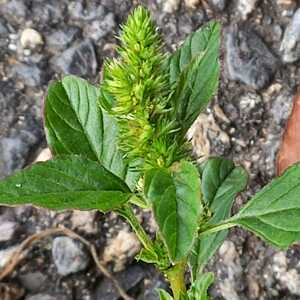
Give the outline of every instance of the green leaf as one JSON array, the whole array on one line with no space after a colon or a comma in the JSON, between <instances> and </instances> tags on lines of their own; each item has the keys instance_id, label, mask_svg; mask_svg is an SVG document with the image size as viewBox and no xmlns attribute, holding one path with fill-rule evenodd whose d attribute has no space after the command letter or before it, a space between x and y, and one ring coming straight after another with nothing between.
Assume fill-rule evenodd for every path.
<instances>
[{"instance_id":1,"label":"green leaf","mask_svg":"<svg viewBox=\"0 0 300 300\"><path fill-rule=\"evenodd\" d=\"M161 168L153 169L146 172L145 177L145 194L147 198L152 204L155 218L160 230L162 237L167 248L172 261L179 261L186 257L191 249L198 229L198 221L202 210L199 175L195 166L191 162L181 161L174 166L169 170Z\"/></svg>"},{"instance_id":2,"label":"green leaf","mask_svg":"<svg viewBox=\"0 0 300 300\"><path fill-rule=\"evenodd\" d=\"M226 223L240 225L258 235L273 245L284 249L293 243L300 241L300 165L296 164L288 169L282 176L275 179L254 196L241 210L238 214L227 221Z\"/></svg>"},{"instance_id":3,"label":"green leaf","mask_svg":"<svg viewBox=\"0 0 300 300\"><path fill-rule=\"evenodd\" d=\"M227 219L230 215L231 208L236 195L246 187L248 176L242 167L236 167L232 161L220 158L212 158L207 161L202 172L202 177L201 186L204 200L213 215L206 225L212 225ZM228 231L224 230L205 237L198 238L195 244L190 257L190 265L192 266L193 276L200 272L208 261L223 242L227 235Z\"/></svg>"},{"instance_id":4,"label":"green leaf","mask_svg":"<svg viewBox=\"0 0 300 300\"><path fill-rule=\"evenodd\" d=\"M97 102L99 95L99 90L84 80L73 76L66 76L61 80L50 85L45 105L45 130L48 143L53 155L78 154L84 156L92 160L96 160L113 173L126 181L132 189L135 185L137 173L130 170L128 165L123 162L122 153L117 150L117 138L118 130L116 121L103 109L100 108Z\"/></svg>"},{"instance_id":5,"label":"green leaf","mask_svg":"<svg viewBox=\"0 0 300 300\"><path fill-rule=\"evenodd\" d=\"M176 87L172 99L175 106L174 112L181 128L183 132L187 131L199 114L206 107L216 90L218 83L220 69L219 60L218 62L220 43L220 24L216 22L211 22L190 35L186 40L180 49L179 49L169 58L169 73L170 83Z\"/></svg>"},{"instance_id":6,"label":"green leaf","mask_svg":"<svg viewBox=\"0 0 300 300\"><path fill-rule=\"evenodd\" d=\"M208 289L212 284L214 281L214 274L212 273L206 273L197 277L196 281L193 282L191 287L189 291L188 290L189 299L192 300L209 300L210 298L208 295Z\"/></svg>"},{"instance_id":7,"label":"green leaf","mask_svg":"<svg viewBox=\"0 0 300 300\"><path fill-rule=\"evenodd\" d=\"M118 207L128 201L131 195L129 189L125 183L96 162L77 156L67 156L36 164L13 175L0 182L0 204L13 205L31 204L40 207L57 210L74 209L86 210L97 209L105 212Z\"/></svg>"},{"instance_id":8,"label":"green leaf","mask_svg":"<svg viewBox=\"0 0 300 300\"><path fill-rule=\"evenodd\" d=\"M164 290L160 289L158 290L159 296L160 298L158 299L163 300L174 300L172 296Z\"/></svg>"},{"instance_id":9,"label":"green leaf","mask_svg":"<svg viewBox=\"0 0 300 300\"><path fill-rule=\"evenodd\" d=\"M170 262L167 254L163 244L158 243L156 240L153 244L153 249L150 250L143 248L140 252L136 257L137 262L138 261L140 260L145 262L149 264L153 264L158 268L161 270L164 270L170 267Z\"/></svg>"}]
</instances>

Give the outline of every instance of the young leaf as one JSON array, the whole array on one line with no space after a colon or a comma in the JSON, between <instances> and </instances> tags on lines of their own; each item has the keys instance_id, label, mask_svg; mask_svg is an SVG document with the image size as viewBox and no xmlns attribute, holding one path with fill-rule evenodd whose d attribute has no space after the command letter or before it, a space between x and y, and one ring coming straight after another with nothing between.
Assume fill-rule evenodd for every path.
<instances>
[{"instance_id":1,"label":"young leaf","mask_svg":"<svg viewBox=\"0 0 300 300\"><path fill-rule=\"evenodd\" d=\"M160 298L158 299L163 300L174 300L172 296L164 290L160 289L158 290L159 296Z\"/></svg>"},{"instance_id":2,"label":"young leaf","mask_svg":"<svg viewBox=\"0 0 300 300\"><path fill-rule=\"evenodd\" d=\"M172 167L172 171L164 169L153 169L146 172L145 177L145 193L148 200L152 203L154 214L162 236L169 252L171 260L175 261L179 261L187 256L193 244L198 228L198 221L202 210L199 175L197 169L190 162L182 161Z\"/></svg>"},{"instance_id":3,"label":"young leaf","mask_svg":"<svg viewBox=\"0 0 300 300\"><path fill-rule=\"evenodd\" d=\"M232 161L220 158L212 158L207 161L203 170L201 184L204 201L208 206L213 215L207 224L215 224L228 218L230 215L231 208L236 195L246 187L248 176L242 167L236 167ZM224 230L205 237L197 238L190 257L190 263L193 273L194 278L202 269L218 248L223 242L227 235L228 231Z\"/></svg>"},{"instance_id":4,"label":"young leaf","mask_svg":"<svg viewBox=\"0 0 300 300\"><path fill-rule=\"evenodd\" d=\"M280 248L286 248L291 244L300 240L300 220L299 216L300 212L300 165L296 164L288 169L282 176L275 179L268 185L259 192L242 208L238 214L227 221L226 223L240 225L249 230L255 233L270 243Z\"/></svg>"},{"instance_id":5,"label":"young leaf","mask_svg":"<svg viewBox=\"0 0 300 300\"><path fill-rule=\"evenodd\" d=\"M94 160L102 161L103 149L102 145L103 137L103 128L101 112L98 108L97 102L98 94L98 89L94 87L84 80L73 76L66 76L61 80L50 85L45 105L45 130L48 143L54 155L69 154L83 154L88 158Z\"/></svg>"},{"instance_id":6,"label":"young leaf","mask_svg":"<svg viewBox=\"0 0 300 300\"><path fill-rule=\"evenodd\" d=\"M220 24L215 22L211 22L189 36L180 49L175 52L169 59L169 74L171 84L175 84L175 91L173 97L173 102L175 107L174 111L176 115L176 118L184 132L190 127L199 114L206 106L216 90L218 83L220 67L218 59L219 55L220 39Z\"/></svg>"},{"instance_id":7,"label":"young leaf","mask_svg":"<svg viewBox=\"0 0 300 300\"><path fill-rule=\"evenodd\" d=\"M96 162L77 156L67 156L36 164L13 175L0 182L0 204L13 205L31 204L40 207L57 210L72 209L88 210L95 209L105 212L118 207L128 201L131 195L129 189L125 183Z\"/></svg>"},{"instance_id":8,"label":"young leaf","mask_svg":"<svg viewBox=\"0 0 300 300\"><path fill-rule=\"evenodd\" d=\"M117 138L118 130L116 122L107 112L99 107L97 101L99 94L99 90L84 80L73 76L66 76L61 80L50 85L45 105L45 127L46 137L50 148L54 155L77 154L84 156L92 160L96 160L113 173L126 181L132 189L135 182L135 173L129 171L129 167L123 162L122 155L117 149Z\"/></svg>"},{"instance_id":9,"label":"young leaf","mask_svg":"<svg viewBox=\"0 0 300 300\"><path fill-rule=\"evenodd\" d=\"M188 290L189 299L192 300L210 300L210 298L207 293L208 289L210 286L214 281L214 274L210 272L211 273L206 273L200 276L193 282L191 287L189 291Z\"/></svg>"}]
</instances>

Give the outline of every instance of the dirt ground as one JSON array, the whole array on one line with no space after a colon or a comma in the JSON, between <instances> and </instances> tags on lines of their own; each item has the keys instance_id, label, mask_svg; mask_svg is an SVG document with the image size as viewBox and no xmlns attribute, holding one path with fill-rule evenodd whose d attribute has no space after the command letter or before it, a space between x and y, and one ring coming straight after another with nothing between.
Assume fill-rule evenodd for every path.
<instances>
[{"instance_id":1,"label":"dirt ground","mask_svg":"<svg viewBox=\"0 0 300 300\"><path fill-rule=\"evenodd\" d=\"M300 4L295 0L149 0L143 1L115 0L0 0L0 179L31 163L40 155L48 157L42 126L42 103L49 81L67 73L78 75L95 83L99 82L101 67L104 59L115 54L114 50L117 42L114 36L134 5L142 3L150 9L162 33L169 51L175 50L187 35L211 19L218 19L223 25L222 48L221 54L222 70L219 92L207 110L198 119L190 131L195 155L200 159L214 155L225 156L244 166L250 174L248 189L237 198L234 210L241 206L251 196L275 176L275 160L287 117L291 108L293 97L300 82ZM166 287L165 280L150 267L134 261L134 257L141 247L126 224L114 214L104 215L92 212L85 213L73 212L55 213L30 207L9 208L1 207L0 212L0 267L4 265L12 251L27 237L41 230L62 224L78 232L97 247L100 256L124 287L136 300L157 300L155 288ZM0 299L11 300L118 300L119 296L108 279L100 274L84 246L65 237L47 238L34 245L12 274L0 282ZM289 300L300 299L300 249L296 246L285 252L274 250L252 235L240 229L232 229L228 238L208 267L216 273L216 281L210 292L213 300L246 300L250 299L269 300ZM151 217L149 213L140 216L149 232L154 231ZM75 265L69 261L74 255L78 258Z\"/></svg>"}]
</instances>

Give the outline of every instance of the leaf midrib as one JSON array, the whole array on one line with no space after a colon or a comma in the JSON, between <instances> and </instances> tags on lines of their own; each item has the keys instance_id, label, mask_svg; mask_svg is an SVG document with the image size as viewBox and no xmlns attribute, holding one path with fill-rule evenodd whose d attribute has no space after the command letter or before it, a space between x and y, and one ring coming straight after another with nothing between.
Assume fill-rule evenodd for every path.
<instances>
[{"instance_id":1,"label":"leaf midrib","mask_svg":"<svg viewBox=\"0 0 300 300\"><path fill-rule=\"evenodd\" d=\"M94 154L99 162L101 163L101 154L102 153L98 154L96 149L92 142L91 141L90 137L86 129L82 123L82 121L79 115L76 110L74 100L72 100L69 93L68 94L69 89L66 88L64 81L62 81L62 85L66 94L68 98L68 100L72 109L72 110L76 116L82 130L88 142L88 144L91 150ZM77 90L79 99L81 99L80 92L79 84L76 79L74 81L77 87ZM85 98L89 103L89 99L88 95L84 95L86 96ZM77 101L77 105L80 105L80 101L81 100ZM99 113L98 106L97 108L96 106L97 112L98 115ZM103 126L101 129L101 132L103 132ZM103 149L103 144L102 142L101 148Z\"/></svg>"}]
</instances>

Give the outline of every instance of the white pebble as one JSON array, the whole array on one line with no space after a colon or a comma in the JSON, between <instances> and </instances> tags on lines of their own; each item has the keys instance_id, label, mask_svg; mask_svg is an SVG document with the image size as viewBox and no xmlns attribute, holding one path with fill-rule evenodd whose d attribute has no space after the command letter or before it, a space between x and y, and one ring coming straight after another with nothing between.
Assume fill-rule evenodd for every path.
<instances>
[{"instance_id":1,"label":"white pebble","mask_svg":"<svg viewBox=\"0 0 300 300\"><path fill-rule=\"evenodd\" d=\"M20 41L23 48L35 48L38 46L43 45L43 39L41 34L37 31L31 28L24 29L21 35Z\"/></svg>"},{"instance_id":2,"label":"white pebble","mask_svg":"<svg viewBox=\"0 0 300 300\"><path fill-rule=\"evenodd\" d=\"M16 51L17 50L17 46L14 44L9 44L8 47L8 49L12 51Z\"/></svg>"}]
</instances>

